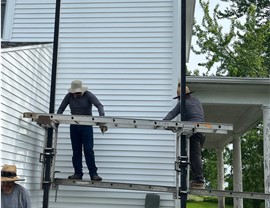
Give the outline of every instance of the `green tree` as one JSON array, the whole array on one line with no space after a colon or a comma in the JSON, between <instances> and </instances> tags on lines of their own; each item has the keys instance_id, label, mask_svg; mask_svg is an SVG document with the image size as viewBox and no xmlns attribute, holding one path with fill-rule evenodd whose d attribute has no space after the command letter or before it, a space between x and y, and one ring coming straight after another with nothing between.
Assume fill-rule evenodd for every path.
<instances>
[{"instance_id":1,"label":"green tree","mask_svg":"<svg viewBox=\"0 0 270 208\"><path fill-rule=\"evenodd\" d=\"M257 23L256 8L253 4L247 10L245 22L243 23L234 18L230 18L230 28L227 33L223 31L223 27L219 23L219 15L220 17L219 5L215 6L213 17L209 14L209 2L207 1L200 0L200 4L204 12L204 16L201 25L195 22L193 34L197 37L196 47L192 46L193 52L198 55L205 55L207 61L198 65L203 66L209 71L215 67L216 67L216 75L219 76L226 75L224 76L245 77L268 77L270 73L269 65L270 63L270 21L266 21L265 23Z\"/></svg>"},{"instance_id":2,"label":"green tree","mask_svg":"<svg viewBox=\"0 0 270 208\"><path fill-rule=\"evenodd\" d=\"M264 193L264 182L263 177L264 179L263 148L263 126L261 122L258 125L246 133L242 137L242 141L241 145L242 153L242 161L243 183L243 191L253 192L257 192ZM244 207L248 207L252 208L254 207L259 208L263 208L265 205L264 200L258 200L244 199ZM227 175L226 180L229 184L228 189L233 190L233 168L231 173ZM232 164L232 153L231 149L227 148L225 152L227 155L226 160L227 164ZM232 204L232 199L231 202Z\"/></svg>"},{"instance_id":3,"label":"green tree","mask_svg":"<svg viewBox=\"0 0 270 208\"><path fill-rule=\"evenodd\" d=\"M256 5L256 11L255 9L256 15L256 20L258 23L265 22L270 20L270 1L268 0L222 0L220 1L227 2L230 4L223 12L219 10L217 14L219 18L237 18L237 19L242 17L249 13L249 9L252 5Z\"/></svg>"},{"instance_id":4,"label":"green tree","mask_svg":"<svg viewBox=\"0 0 270 208\"><path fill-rule=\"evenodd\" d=\"M200 24L195 21L193 34L197 37L196 45L192 47L193 52L198 55L205 55L206 61L198 65L203 66L209 71L216 68L216 76L249 77L269 77L270 73L270 0L221 0L228 3L228 5L225 11L220 11L218 4L215 8L213 15L210 15L209 6L209 1L203 0L198 0L204 12L204 16ZM244 191L264 192L263 169L263 145L262 124L260 123L252 129L244 134L242 138L243 181L243 187ZM207 180L207 184L214 188L217 186L216 181L217 174L216 163L216 152L213 150L203 150L205 175ZM244 199L244 207L248 208L259 207L264 207L264 201ZM225 165L232 166L232 149L227 146L224 152ZM229 185L228 189L232 189L233 185L233 168L226 174L225 179ZM230 27L228 31L224 33L224 29L220 23L221 18L230 22Z\"/></svg>"},{"instance_id":5,"label":"green tree","mask_svg":"<svg viewBox=\"0 0 270 208\"><path fill-rule=\"evenodd\" d=\"M217 154L215 149L204 149L202 154L203 156L204 172L204 176L206 180L206 186L212 189L216 189L218 188L217 179Z\"/></svg>"},{"instance_id":6,"label":"green tree","mask_svg":"<svg viewBox=\"0 0 270 208\"><path fill-rule=\"evenodd\" d=\"M243 136L242 145L242 153L243 171L244 175L243 180L243 191L259 192L264 193L264 182L263 177L264 179L263 148L263 126L260 122L256 127L249 131ZM253 207L264 208L265 204L264 200L253 200L245 199L244 202L244 207Z\"/></svg>"}]
</instances>

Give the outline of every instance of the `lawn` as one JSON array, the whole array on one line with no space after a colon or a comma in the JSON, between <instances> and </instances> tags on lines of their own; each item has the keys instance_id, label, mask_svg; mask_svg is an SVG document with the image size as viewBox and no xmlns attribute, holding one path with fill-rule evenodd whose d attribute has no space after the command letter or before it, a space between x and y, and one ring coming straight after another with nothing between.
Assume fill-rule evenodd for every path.
<instances>
[{"instance_id":1,"label":"lawn","mask_svg":"<svg viewBox=\"0 0 270 208\"><path fill-rule=\"evenodd\" d=\"M218 199L217 197L201 196L189 195L188 198L187 204L187 208L217 208L218 206ZM229 205L225 205L226 208L233 208L233 206Z\"/></svg>"},{"instance_id":2,"label":"lawn","mask_svg":"<svg viewBox=\"0 0 270 208\"><path fill-rule=\"evenodd\" d=\"M187 204L187 208L216 208L218 207L217 203L205 202L188 202ZM227 205L224 206L227 208L233 208L233 206Z\"/></svg>"}]
</instances>

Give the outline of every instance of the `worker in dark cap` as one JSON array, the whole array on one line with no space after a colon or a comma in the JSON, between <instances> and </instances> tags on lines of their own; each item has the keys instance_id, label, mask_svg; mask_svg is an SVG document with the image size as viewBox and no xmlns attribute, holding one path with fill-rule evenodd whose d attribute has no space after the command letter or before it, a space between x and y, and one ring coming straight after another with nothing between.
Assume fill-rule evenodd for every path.
<instances>
[{"instance_id":1,"label":"worker in dark cap","mask_svg":"<svg viewBox=\"0 0 270 208\"><path fill-rule=\"evenodd\" d=\"M202 154L201 156L202 149L205 139L205 135L201 133L197 132L190 136L190 157L192 176L192 180L189 188L205 189L204 177L203 175ZM203 108L201 102L195 97L190 95L194 92L191 92L188 86L186 86L186 121L203 122L204 122L204 113ZM180 97L181 88L180 81L178 84L177 93L177 97L173 98L179 100L175 107L165 116L163 120L171 120L173 119L181 113L181 101L180 103L181 95Z\"/></svg>"}]
</instances>

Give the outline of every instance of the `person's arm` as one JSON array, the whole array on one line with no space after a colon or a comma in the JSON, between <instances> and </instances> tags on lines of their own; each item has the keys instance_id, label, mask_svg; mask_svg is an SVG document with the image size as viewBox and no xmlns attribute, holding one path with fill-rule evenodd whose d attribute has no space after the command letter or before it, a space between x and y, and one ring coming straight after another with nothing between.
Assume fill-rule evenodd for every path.
<instances>
[{"instance_id":1,"label":"person's arm","mask_svg":"<svg viewBox=\"0 0 270 208\"><path fill-rule=\"evenodd\" d=\"M22 186L18 184L15 184L14 190L13 193L13 201L11 201L11 207L16 207L27 208L31 208L31 204L29 192L27 189ZM18 200L17 202L15 199L15 197Z\"/></svg>"},{"instance_id":2,"label":"person's arm","mask_svg":"<svg viewBox=\"0 0 270 208\"><path fill-rule=\"evenodd\" d=\"M104 108L100 101L98 99L95 95L89 92L90 97L91 101L96 108L98 109L99 115L100 116L105 116ZM105 133L108 129L108 127L106 126L100 126L100 129L102 133Z\"/></svg>"},{"instance_id":3,"label":"person's arm","mask_svg":"<svg viewBox=\"0 0 270 208\"><path fill-rule=\"evenodd\" d=\"M30 198L28 190L26 190L25 195L25 208L31 208L31 205Z\"/></svg>"},{"instance_id":4,"label":"person's arm","mask_svg":"<svg viewBox=\"0 0 270 208\"><path fill-rule=\"evenodd\" d=\"M62 101L62 102L57 111L57 114L63 114L63 112L64 112L66 108L69 103L70 94L68 93L64 98Z\"/></svg>"},{"instance_id":5,"label":"person's arm","mask_svg":"<svg viewBox=\"0 0 270 208\"><path fill-rule=\"evenodd\" d=\"M89 96L90 96L89 98L94 106L98 109L99 115L100 116L105 116L104 108L100 101L98 99L93 93L89 92Z\"/></svg>"},{"instance_id":6,"label":"person's arm","mask_svg":"<svg viewBox=\"0 0 270 208\"><path fill-rule=\"evenodd\" d=\"M180 114L180 102L178 102L176 106L165 116L163 120L171 120L175 118L176 116Z\"/></svg>"}]
</instances>

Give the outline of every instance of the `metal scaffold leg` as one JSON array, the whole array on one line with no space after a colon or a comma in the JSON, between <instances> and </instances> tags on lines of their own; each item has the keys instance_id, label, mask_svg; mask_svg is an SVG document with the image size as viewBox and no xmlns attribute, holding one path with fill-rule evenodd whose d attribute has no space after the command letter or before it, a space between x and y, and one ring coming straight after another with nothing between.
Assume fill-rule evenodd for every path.
<instances>
[{"instance_id":1,"label":"metal scaffold leg","mask_svg":"<svg viewBox=\"0 0 270 208\"><path fill-rule=\"evenodd\" d=\"M43 208L47 208L48 207L49 199L49 192L51 184L51 171L53 152L52 143L53 145L53 128L48 128L47 131L47 135L46 148L44 149L43 164L43 169L44 171L42 187L44 192L43 197Z\"/></svg>"},{"instance_id":2,"label":"metal scaffold leg","mask_svg":"<svg viewBox=\"0 0 270 208\"><path fill-rule=\"evenodd\" d=\"M181 204L181 208L186 207L187 197L188 192L189 176L189 169L190 171L189 164L189 156L188 158L189 149L188 136L183 134L183 132L177 132L176 139L176 159L175 163L176 179L176 199L179 199ZM179 176L181 180L179 182ZM184 143L183 145L183 141L184 139ZM178 185L182 184L181 185L181 186Z\"/></svg>"},{"instance_id":3,"label":"metal scaffold leg","mask_svg":"<svg viewBox=\"0 0 270 208\"><path fill-rule=\"evenodd\" d=\"M180 193L181 203L181 208L186 208L187 198L188 191L189 169L189 164L187 152L188 152L187 149L188 145L187 144L187 136L182 134L181 137L181 144L180 149L181 154L179 157L180 166L181 178L181 189Z\"/></svg>"}]
</instances>

